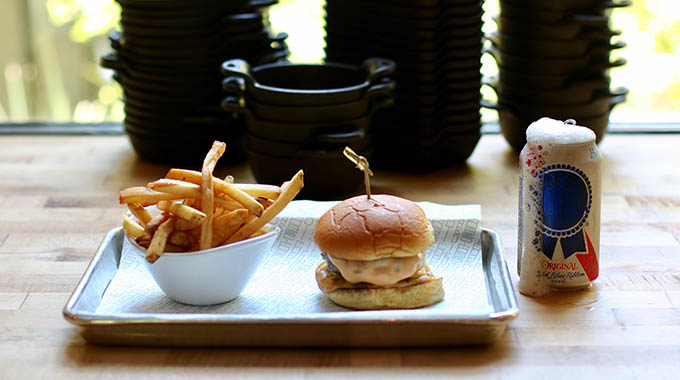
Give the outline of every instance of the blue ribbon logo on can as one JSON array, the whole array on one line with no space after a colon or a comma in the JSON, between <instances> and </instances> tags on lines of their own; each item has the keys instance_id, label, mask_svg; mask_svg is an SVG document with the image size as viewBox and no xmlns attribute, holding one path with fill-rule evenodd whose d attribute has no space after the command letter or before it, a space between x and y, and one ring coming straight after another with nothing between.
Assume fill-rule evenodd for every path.
<instances>
[{"instance_id":1,"label":"blue ribbon logo on can","mask_svg":"<svg viewBox=\"0 0 680 380\"><path fill-rule=\"evenodd\" d=\"M548 259L552 259L558 240L565 259L578 252L587 252L586 245L583 233L583 228L588 218L592 203L592 186L586 174L581 170L571 165L565 164L556 164L544 167L537 172L535 176L541 176L543 185L542 194L543 201L542 218L542 236L540 249Z\"/></svg>"}]
</instances>

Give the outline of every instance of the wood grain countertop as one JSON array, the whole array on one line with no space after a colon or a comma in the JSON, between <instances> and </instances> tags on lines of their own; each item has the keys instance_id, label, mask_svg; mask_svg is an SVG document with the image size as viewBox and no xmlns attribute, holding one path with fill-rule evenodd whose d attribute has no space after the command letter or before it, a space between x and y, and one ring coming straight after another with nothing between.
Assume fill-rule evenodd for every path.
<instances>
[{"instance_id":1,"label":"wood grain countertop","mask_svg":"<svg viewBox=\"0 0 680 380\"><path fill-rule=\"evenodd\" d=\"M0 379L147 378L167 379L192 377L237 378L353 378L357 379L448 378L512 379L580 377L678 379L680 370L680 134L607 135L600 147L605 157L602 204L600 276L591 290L534 299L519 295L520 314L495 344L481 347L438 349L195 349L114 347L88 345L79 334L78 329L64 320L61 311L107 230L120 225L124 207L118 204L118 191L125 187L144 184L165 174L169 167L139 161L125 136L0 136ZM516 264L518 183L517 158L500 135L485 135L466 165L423 175L378 172L373 180L373 192L391 193L415 200L454 204L482 204L482 225L499 232L516 289ZM254 181L246 164L233 167L219 167L216 174L232 173L240 182Z\"/></svg>"}]
</instances>

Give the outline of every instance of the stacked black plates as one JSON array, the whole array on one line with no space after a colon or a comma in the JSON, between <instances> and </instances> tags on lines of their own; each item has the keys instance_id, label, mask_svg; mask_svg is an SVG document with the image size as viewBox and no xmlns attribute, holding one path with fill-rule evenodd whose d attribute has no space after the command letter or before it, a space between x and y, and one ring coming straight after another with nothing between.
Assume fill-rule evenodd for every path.
<instances>
[{"instance_id":1,"label":"stacked black plates","mask_svg":"<svg viewBox=\"0 0 680 380\"><path fill-rule=\"evenodd\" d=\"M115 70L114 79L122 85L125 105L125 129L135 150L140 157L156 162L173 163L188 161L196 162L196 157L202 157L214 140L226 141L229 146L220 162L237 162L245 159L244 119L223 111L219 105L222 98L220 66L224 61L233 58L240 58L256 64L268 63L286 59L288 55L284 34L274 36L269 29L266 9L277 0L224 1L216 0L199 0L190 2L177 0L117 0L121 6L121 33L112 33L109 37L114 53L101 58L101 65Z\"/></svg>"},{"instance_id":2,"label":"stacked black plates","mask_svg":"<svg viewBox=\"0 0 680 380\"><path fill-rule=\"evenodd\" d=\"M462 162L471 154L480 136L480 61L482 49L482 5L480 1L460 0L399 0L395 1L363 0L326 0L326 58L330 61L357 63L370 56L380 56L396 61L396 70L393 77L397 83L394 107L377 112L374 120L375 146L374 160L379 166L420 171L448 166Z\"/></svg>"},{"instance_id":3,"label":"stacked black plates","mask_svg":"<svg viewBox=\"0 0 680 380\"><path fill-rule=\"evenodd\" d=\"M394 71L394 62L379 58L370 58L358 66L326 62L322 64L294 64L283 62L252 67L242 60L237 59L224 62L222 69L226 77L223 83L224 90L230 95L223 100L222 106L225 110L245 115L247 125L247 153L250 166L256 180L262 183L281 183L291 178L298 170L303 169L306 175L301 196L317 199L342 198L354 192L363 180L363 175L343 154L343 148L348 147L370 160L372 153L371 123L375 110L393 105L392 93L396 83L386 77Z\"/></svg>"},{"instance_id":4,"label":"stacked black plates","mask_svg":"<svg viewBox=\"0 0 680 380\"><path fill-rule=\"evenodd\" d=\"M628 1L616 2L601 0L563 0L551 1L529 0L500 0L500 14L495 18L499 32L487 37L491 42L490 52L499 66L499 79L491 84L498 96L498 103L489 106L498 110L502 132L512 147L519 151L525 143L525 131L530 123L545 116L560 119L575 119L578 124L594 129L599 143L605 133L611 109L625 100L627 92L625 88L611 89L608 69L624 65L625 59L612 60L611 51L625 47L624 43L616 37L620 32L611 30L609 16L611 8L630 5Z\"/></svg>"}]
</instances>

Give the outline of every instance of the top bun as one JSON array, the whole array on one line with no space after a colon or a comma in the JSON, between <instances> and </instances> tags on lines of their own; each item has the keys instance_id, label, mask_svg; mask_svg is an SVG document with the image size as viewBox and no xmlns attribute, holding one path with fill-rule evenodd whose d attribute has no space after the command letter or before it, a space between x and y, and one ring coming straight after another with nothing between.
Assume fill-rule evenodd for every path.
<instances>
[{"instance_id":1,"label":"top bun","mask_svg":"<svg viewBox=\"0 0 680 380\"><path fill-rule=\"evenodd\" d=\"M314 240L322 252L331 256L348 260L370 261L390 257L405 257L417 255L428 249L434 242L433 228L420 207L412 201L395 196L378 194L372 195L370 199L365 195L357 196L343 201L333 207L320 218L315 229Z\"/></svg>"}]
</instances>

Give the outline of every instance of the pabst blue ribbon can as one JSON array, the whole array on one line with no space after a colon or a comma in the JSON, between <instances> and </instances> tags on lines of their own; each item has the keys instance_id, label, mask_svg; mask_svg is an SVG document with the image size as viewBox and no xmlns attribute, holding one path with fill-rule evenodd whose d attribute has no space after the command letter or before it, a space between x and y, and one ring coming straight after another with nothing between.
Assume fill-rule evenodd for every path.
<instances>
[{"instance_id":1,"label":"pabst blue ribbon can","mask_svg":"<svg viewBox=\"0 0 680 380\"><path fill-rule=\"evenodd\" d=\"M576 126L572 119L564 122L547 118L543 118L531 124L527 130L527 142L520 155L519 223L518 246L518 273L520 277L520 292L527 295L542 295L554 291L577 290L589 287L599 274L599 246L600 224L601 174L602 156L595 142L595 134L588 128Z\"/></svg>"}]
</instances>

